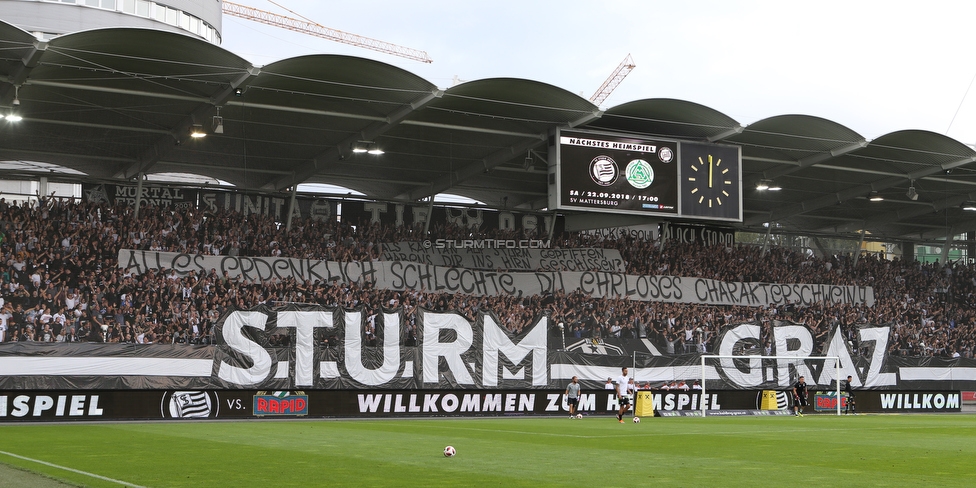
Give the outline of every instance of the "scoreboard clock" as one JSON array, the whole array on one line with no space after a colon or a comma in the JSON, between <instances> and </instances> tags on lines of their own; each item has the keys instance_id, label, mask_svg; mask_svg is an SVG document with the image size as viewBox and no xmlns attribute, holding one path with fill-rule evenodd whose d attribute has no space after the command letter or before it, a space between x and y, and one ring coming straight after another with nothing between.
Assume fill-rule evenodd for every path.
<instances>
[{"instance_id":1,"label":"scoreboard clock","mask_svg":"<svg viewBox=\"0 0 976 488\"><path fill-rule=\"evenodd\" d=\"M742 220L741 170L740 147L682 142L680 146L680 161L679 180L681 201L679 214L683 216L738 221Z\"/></svg>"}]
</instances>

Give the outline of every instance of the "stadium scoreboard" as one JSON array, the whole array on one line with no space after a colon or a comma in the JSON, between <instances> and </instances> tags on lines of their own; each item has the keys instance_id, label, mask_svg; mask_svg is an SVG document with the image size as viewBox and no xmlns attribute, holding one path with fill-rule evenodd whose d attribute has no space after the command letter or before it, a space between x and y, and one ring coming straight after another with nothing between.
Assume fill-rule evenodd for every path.
<instances>
[{"instance_id":1,"label":"stadium scoreboard","mask_svg":"<svg viewBox=\"0 0 976 488\"><path fill-rule=\"evenodd\" d=\"M555 174L550 186L550 207L565 210L593 211L637 215L650 215L721 221L742 222L741 149L735 146L650 138L634 135L559 129L555 137Z\"/></svg>"}]
</instances>

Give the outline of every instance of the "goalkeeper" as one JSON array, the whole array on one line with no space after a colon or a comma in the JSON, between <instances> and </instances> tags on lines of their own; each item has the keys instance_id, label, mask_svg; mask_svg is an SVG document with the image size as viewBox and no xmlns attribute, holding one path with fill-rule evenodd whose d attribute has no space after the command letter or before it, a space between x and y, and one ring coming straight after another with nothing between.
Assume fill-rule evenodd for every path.
<instances>
[{"instance_id":1,"label":"goalkeeper","mask_svg":"<svg viewBox=\"0 0 976 488\"><path fill-rule=\"evenodd\" d=\"M847 401L845 410L845 414L851 414L856 415L855 406L856 408L855 394L854 396L852 376L849 375L844 386L844 391L847 395Z\"/></svg>"},{"instance_id":2,"label":"goalkeeper","mask_svg":"<svg viewBox=\"0 0 976 488\"><path fill-rule=\"evenodd\" d=\"M800 376L792 389L794 400L793 408L794 410L794 416L803 417L802 410L807 406L808 386L805 381L805 376Z\"/></svg>"}]
</instances>

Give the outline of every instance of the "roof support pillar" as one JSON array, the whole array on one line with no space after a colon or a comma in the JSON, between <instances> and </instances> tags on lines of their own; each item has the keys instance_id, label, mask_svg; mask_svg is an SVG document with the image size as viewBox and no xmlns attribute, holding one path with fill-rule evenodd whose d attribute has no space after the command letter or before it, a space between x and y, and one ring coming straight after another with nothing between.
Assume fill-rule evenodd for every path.
<instances>
[{"instance_id":1,"label":"roof support pillar","mask_svg":"<svg viewBox=\"0 0 976 488\"><path fill-rule=\"evenodd\" d=\"M915 247L915 243L908 241L902 241L900 244L901 250L902 260L906 262L913 262L916 260Z\"/></svg>"},{"instance_id":2,"label":"roof support pillar","mask_svg":"<svg viewBox=\"0 0 976 488\"><path fill-rule=\"evenodd\" d=\"M429 236L430 228L430 223L432 219L432 214L434 201L434 197L432 194L429 198L429 203L426 216L425 215L425 220L424 237Z\"/></svg>"},{"instance_id":3,"label":"roof support pillar","mask_svg":"<svg viewBox=\"0 0 976 488\"><path fill-rule=\"evenodd\" d=\"M853 268L856 268L863 246L866 233L866 230L862 227L860 234L860 238L856 249L854 255L852 265Z\"/></svg>"},{"instance_id":4,"label":"roof support pillar","mask_svg":"<svg viewBox=\"0 0 976 488\"><path fill-rule=\"evenodd\" d=\"M768 251L771 238L771 230L773 226L773 222L767 222L767 231L764 237L763 244L760 256L765 256Z\"/></svg>"},{"instance_id":5,"label":"roof support pillar","mask_svg":"<svg viewBox=\"0 0 976 488\"><path fill-rule=\"evenodd\" d=\"M953 237L953 231L952 226L948 228L945 240L945 245L943 246L940 258L940 262L943 266L947 264L947 262L950 246L951 248Z\"/></svg>"},{"instance_id":6,"label":"roof support pillar","mask_svg":"<svg viewBox=\"0 0 976 488\"><path fill-rule=\"evenodd\" d=\"M551 219L548 231L548 240L552 240L554 234L555 224L557 216L557 211L553 210Z\"/></svg>"},{"instance_id":7,"label":"roof support pillar","mask_svg":"<svg viewBox=\"0 0 976 488\"><path fill-rule=\"evenodd\" d=\"M813 243L816 247L820 253L820 258L825 260L828 255L828 252L823 245L823 243L819 237L814 236L812 239Z\"/></svg>"},{"instance_id":8,"label":"roof support pillar","mask_svg":"<svg viewBox=\"0 0 976 488\"><path fill-rule=\"evenodd\" d=\"M968 231L966 235L966 264L972 263L975 255L976 257L976 232L972 231Z\"/></svg>"},{"instance_id":9,"label":"roof support pillar","mask_svg":"<svg viewBox=\"0 0 976 488\"><path fill-rule=\"evenodd\" d=\"M142 194L144 177L145 173L139 173L137 177L136 198L134 210L134 216L137 220L139 218L140 210L142 202Z\"/></svg>"},{"instance_id":10,"label":"roof support pillar","mask_svg":"<svg viewBox=\"0 0 976 488\"><path fill-rule=\"evenodd\" d=\"M290 231L295 208L297 192L297 184L292 187L288 209L288 213L286 219L286 231Z\"/></svg>"},{"instance_id":11,"label":"roof support pillar","mask_svg":"<svg viewBox=\"0 0 976 488\"><path fill-rule=\"evenodd\" d=\"M40 176L38 183L38 199L40 200L44 199L47 195L48 185L48 178L45 176Z\"/></svg>"}]
</instances>

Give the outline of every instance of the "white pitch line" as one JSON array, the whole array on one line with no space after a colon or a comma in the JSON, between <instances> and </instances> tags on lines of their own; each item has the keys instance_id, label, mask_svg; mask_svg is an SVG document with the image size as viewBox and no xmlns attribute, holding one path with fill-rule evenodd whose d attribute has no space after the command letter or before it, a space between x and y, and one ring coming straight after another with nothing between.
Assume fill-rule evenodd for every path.
<instances>
[{"instance_id":1,"label":"white pitch line","mask_svg":"<svg viewBox=\"0 0 976 488\"><path fill-rule=\"evenodd\" d=\"M110 482L134 488L147 488L142 486L123 481L110 478L96 474L40 460L27 457L4 451L0 451L1 454L27 461L32 462L67 471Z\"/></svg>"},{"instance_id":2,"label":"white pitch line","mask_svg":"<svg viewBox=\"0 0 976 488\"><path fill-rule=\"evenodd\" d=\"M485 432L499 432L513 434L534 435L586 439L610 438L619 437L619 434L599 435L587 435L545 432L519 431L518 430L477 428L469 427L450 427L450 430L459 430ZM748 434L753 431L713 431L704 430L700 431L692 431L663 433L655 431L644 432L647 435L652 435L656 437L697 435L707 435L734 436ZM807 428L794 429L793 432L827 432L831 431L844 432L850 431L846 428L817 428L811 427ZM859 428L859 430L886 430L890 427L878 427ZM913 429L929 429L936 427L922 426L909 426L902 428ZM607 425L616 425L615 421Z\"/></svg>"}]
</instances>

